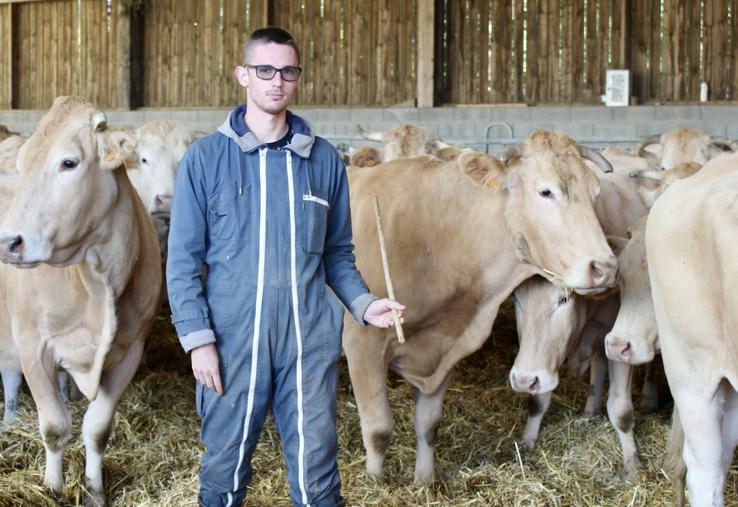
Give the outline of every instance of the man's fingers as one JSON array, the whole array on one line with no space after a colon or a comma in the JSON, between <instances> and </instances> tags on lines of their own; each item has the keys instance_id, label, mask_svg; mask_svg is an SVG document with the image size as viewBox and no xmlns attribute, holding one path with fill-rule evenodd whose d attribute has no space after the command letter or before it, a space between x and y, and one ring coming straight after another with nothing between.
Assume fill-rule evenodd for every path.
<instances>
[{"instance_id":1,"label":"man's fingers","mask_svg":"<svg viewBox=\"0 0 738 507\"><path fill-rule=\"evenodd\" d=\"M217 374L213 376L214 388L215 392L219 395L223 395L223 390L220 376L221 375Z\"/></svg>"}]
</instances>

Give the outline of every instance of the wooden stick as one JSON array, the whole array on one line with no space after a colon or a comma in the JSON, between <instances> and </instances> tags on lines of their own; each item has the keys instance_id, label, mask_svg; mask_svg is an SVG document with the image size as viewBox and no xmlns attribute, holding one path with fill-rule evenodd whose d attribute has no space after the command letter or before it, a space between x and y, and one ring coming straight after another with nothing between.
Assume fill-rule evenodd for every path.
<instances>
[{"instance_id":1,"label":"wooden stick","mask_svg":"<svg viewBox=\"0 0 738 507\"><path fill-rule=\"evenodd\" d=\"M390 299L395 300L395 295L389 269L389 265L381 217L380 213L378 196L375 195L373 199L374 205L375 216L377 224L384 275L389 297ZM404 334L398 313L395 309L391 310L399 343L405 343Z\"/></svg>"}]
</instances>

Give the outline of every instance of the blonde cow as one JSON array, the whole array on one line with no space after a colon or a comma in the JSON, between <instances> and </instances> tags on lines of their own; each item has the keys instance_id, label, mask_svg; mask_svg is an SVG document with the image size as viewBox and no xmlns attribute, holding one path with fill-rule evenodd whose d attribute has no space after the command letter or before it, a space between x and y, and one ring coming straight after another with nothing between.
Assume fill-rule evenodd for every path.
<instances>
[{"instance_id":1,"label":"blonde cow","mask_svg":"<svg viewBox=\"0 0 738 507\"><path fill-rule=\"evenodd\" d=\"M45 484L60 495L63 488L62 456L64 444L70 438L71 420L53 374L59 366L67 371L90 402L81 425L86 452L85 476L92 505L105 505L101 459L120 397L136 371L159 301L161 274L158 240L145 208L127 177L124 163L136 141L127 133L106 128L104 115L82 99L60 96L40 122L37 132L23 145L17 162L22 176L18 191L0 227L0 258L5 264L0 271L0 325L2 334L11 335L18 349L23 372L38 410L40 430L46 453Z\"/></svg>"},{"instance_id":2,"label":"blonde cow","mask_svg":"<svg viewBox=\"0 0 738 507\"><path fill-rule=\"evenodd\" d=\"M701 165L718 156L734 152L738 149L738 144L731 140L721 137L712 136L691 128L678 128L663 134L650 136L643 139L635 150L635 154L639 156L652 159L660 169L672 169L681 164L693 162Z\"/></svg>"},{"instance_id":3,"label":"blonde cow","mask_svg":"<svg viewBox=\"0 0 738 507\"><path fill-rule=\"evenodd\" d=\"M724 487L738 439L738 271L735 266L738 249L738 210L736 200L738 193L738 155L712 160L692 177L673 183L655 203L650 212L646 227L646 252L659 340L666 375L675 403L676 425L681 425L684 438L682 456L687 469L686 476L690 502L694 506L722 506L724 502Z\"/></svg>"},{"instance_id":4,"label":"blonde cow","mask_svg":"<svg viewBox=\"0 0 738 507\"><path fill-rule=\"evenodd\" d=\"M596 176L585 166L583 157L593 158L604 170L612 170L603 158L558 132L536 131L520 145L508 150L504 161L471 151L448 163L427 155L349 171L357 265L376 294L383 294L384 281L373 208L373 195L379 196L397 299L407 305L404 344L399 344L392 331L367 329L347 322L343 342L357 401L369 473L380 478L394 423L386 387L388 368L399 373L416 388L415 428L417 437L415 480L423 483L435 477L434 455L435 435L452 370L456 363L480 348L489 335L499 307L516 286L534 274L545 274L583 294L599 292L617 283L617 264L598 223L592 206L600 188Z\"/></svg>"}]
</instances>

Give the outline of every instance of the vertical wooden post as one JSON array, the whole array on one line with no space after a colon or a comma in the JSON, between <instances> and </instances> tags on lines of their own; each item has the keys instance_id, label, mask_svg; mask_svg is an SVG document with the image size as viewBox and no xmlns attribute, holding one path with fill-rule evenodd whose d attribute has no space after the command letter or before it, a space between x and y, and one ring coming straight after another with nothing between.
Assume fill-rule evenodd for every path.
<instances>
[{"instance_id":1,"label":"vertical wooden post","mask_svg":"<svg viewBox=\"0 0 738 507\"><path fill-rule=\"evenodd\" d=\"M417 74L416 78L417 82L416 103L417 107L433 107L434 89L434 65L435 47L434 49L435 35L434 31L435 23L435 0L417 0Z\"/></svg>"},{"instance_id":2,"label":"vertical wooden post","mask_svg":"<svg viewBox=\"0 0 738 507\"><path fill-rule=\"evenodd\" d=\"M12 49L13 45L12 34L12 22L13 4L0 5L0 109L12 109L13 81L12 71L13 69L13 54Z\"/></svg>"},{"instance_id":3,"label":"vertical wooden post","mask_svg":"<svg viewBox=\"0 0 738 507\"><path fill-rule=\"evenodd\" d=\"M628 17L629 9L629 0L622 0L620 5L621 9L619 14L621 31L620 32L619 49L622 61L618 62L620 69L628 69L630 62L630 48L628 44L631 33L629 15Z\"/></svg>"}]
</instances>

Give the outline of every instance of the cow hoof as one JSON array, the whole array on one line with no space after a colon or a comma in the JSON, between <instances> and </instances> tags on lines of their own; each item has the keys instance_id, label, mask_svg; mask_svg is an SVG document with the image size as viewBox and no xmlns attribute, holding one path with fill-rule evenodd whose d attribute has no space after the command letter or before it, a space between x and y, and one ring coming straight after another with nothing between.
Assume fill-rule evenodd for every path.
<instances>
[{"instance_id":1,"label":"cow hoof","mask_svg":"<svg viewBox=\"0 0 738 507\"><path fill-rule=\"evenodd\" d=\"M524 439L522 442L522 446L524 450L528 453L532 453L535 449L536 441L535 439Z\"/></svg>"},{"instance_id":2,"label":"cow hoof","mask_svg":"<svg viewBox=\"0 0 738 507\"><path fill-rule=\"evenodd\" d=\"M84 503L84 507L107 507L106 499L104 493L95 491L89 490L85 498Z\"/></svg>"},{"instance_id":3,"label":"cow hoof","mask_svg":"<svg viewBox=\"0 0 738 507\"><path fill-rule=\"evenodd\" d=\"M625 463L625 473L627 481L633 483L640 483L641 478L640 475L639 470L642 466L640 461L637 457Z\"/></svg>"},{"instance_id":4,"label":"cow hoof","mask_svg":"<svg viewBox=\"0 0 738 507\"><path fill-rule=\"evenodd\" d=\"M425 472L420 472L416 471L414 478L415 484L420 485L429 485L435 482L435 475L432 471L431 473Z\"/></svg>"}]
</instances>

